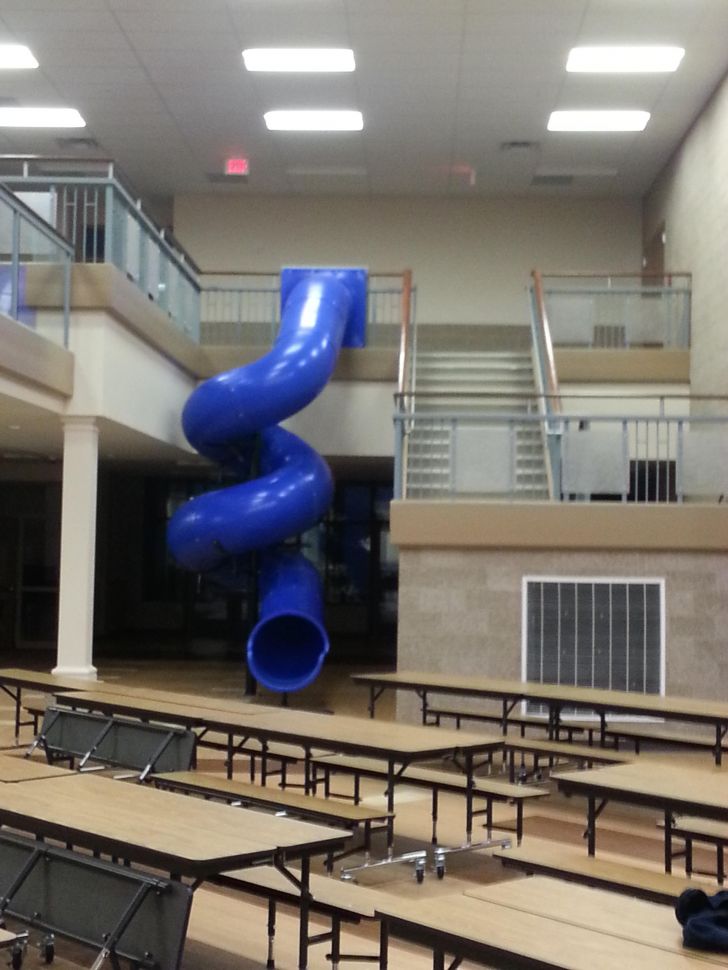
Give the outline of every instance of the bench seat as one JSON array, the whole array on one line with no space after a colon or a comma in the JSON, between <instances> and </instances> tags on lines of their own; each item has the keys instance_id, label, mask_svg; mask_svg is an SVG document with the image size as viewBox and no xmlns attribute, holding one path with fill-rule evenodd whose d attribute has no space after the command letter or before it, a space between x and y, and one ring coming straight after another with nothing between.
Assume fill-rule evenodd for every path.
<instances>
[{"instance_id":1,"label":"bench seat","mask_svg":"<svg viewBox=\"0 0 728 970\"><path fill-rule=\"evenodd\" d=\"M486 827L489 832L493 829L492 807L494 802L514 803L516 807L515 831L518 842L522 839L524 802L549 795L548 789L513 784L504 780L476 777L474 781L474 798L486 800L486 808L473 813L486 816ZM327 798L331 793L331 776L338 772L354 775L354 792L353 799L356 805L360 802L360 777L369 777L386 781L388 777L388 764L378 759L343 755L331 755L312 759L314 790L322 782ZM438 797L440 792L465 794L467 790L467 780L465 776L454 772L409 765L403 774L397 776L397 782L427 789L432 793L432 843L437 845ZM499 828L505 828L499 823Z\"/></svg>"},{"instance_id":2,"label":"bench seat","mask_svg":"<svg viewBox=\"0 0 728 970\"><path fill-rule=\"evenodd\" d=\"M639 753L643 742L650 742L711 751L715 748L716 742L714 734L710 736L687 732L676 732L659 724L650 725L636 724L608 724L605 731L605 736L618 750L620 741L624 739L632 743L635 753ZM723 751L728 751L728 741L723 741L722 746Z\"/></svg>"},{"instance_id":3,"label":"bench seat","mask_svg":"<svg viewBox=\"0 0 728 970\"><path fill-rule=\"evenodd\" d=\"M450 709L428 706L426 714L429 723L440 726L443 718L455 720L456 729L460 729L462 722L469 720L502 726L503 722L502 715L497 712L480 712ZM548 732L549 728L549 722L547 718L534 716L509 714L506 721L506 729L513 727L519 728L520 737L525 737L526 729L531 728ZM581 724L575 724L567 721L559 724L559 732L565 734L567 741L572 742L574 734L582 734L587 729Z\"/></svg>"},{"instance_id":4,"label":"bench seat","mask_svg":"<svg viewBox=\"0 0 728 970\"><path fill-rule=\"evenodd\" d=\"M347 954L341 952L340 936L342 923L357 924L363 921L377 921L376 908L387 896L379 891L311 873L309 885L311 896L309 904L310 912L325 916L331 920L331 932L309 937L309 943L331 942L331 952L328 956L334 969L342 962L378 962L380 954ZM264 898L268 901L268 956L266 967L270 970L275 967L274 943L275 939L276 907L278 903L300 906L300 891L295 885L273 866L261 866L250 869L237 870L222 874L213 880L215 884Z\"/></svg>"},{"instance_id":5,"label":"bench seat","mask_svg":"<svg viewBox=\"0 0 728 970\"><path fill-rule=\"evenodd\" d=\"M628 894L655 902L672 904L686 888L707 888L706 883L675 875L650 870L607 859L590 857L580 848L533 839L514 849L497 849L492 852L506 867L515 868L530 874L549 875L569 881Z\"/></svg>"},{"instance_id":6,"label":"bench seat","mask_svg":"<svg viewBox=\"0 0 728 970\"><path fill-rule=\"evenodd\" d=\"M504 741L504 750L508 765L509 778L512 783L516 780L516 755L521 754L522 777L526 775L523 755L529 754L533 755L533 772L537 774L542 759L546 758L551 766L557 760L577 763L581 766L591 767L596 764L624 764L634 760L630 756L613 750L590 745L580 745L567 742L524 738L512 738L505 736Z\"/></svg>"},{"instance_id":7,"label":"bench seat","mask_svg":"<svg viewBox=\"0 0 728 970\"><path fill-rule=\"evenodd\" d=\"M725 880L725 868L724 851L728 843L728 823L691 816L676 816L671 827L671 835L683 840L685 844L684 853L671 852L673 858L683 853L685 858L685 871L688 876L694 872L693 861L693 842L705 843L714 846L716 850L716 879L722 886ZM664 823L657 824L664 827Z\"/></svg>"}]
</instances>

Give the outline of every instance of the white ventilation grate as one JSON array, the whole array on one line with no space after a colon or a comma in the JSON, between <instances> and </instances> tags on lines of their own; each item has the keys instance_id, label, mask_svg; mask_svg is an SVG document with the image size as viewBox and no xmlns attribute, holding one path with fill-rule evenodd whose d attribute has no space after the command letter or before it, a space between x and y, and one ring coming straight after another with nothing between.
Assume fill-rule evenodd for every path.
<instances>
[{"instance_id":1,"label":"white ventilation grate","mask_svg":"<svg viewBox=\"0 0 728 970\"><path fill-rule=\"evenodd\" d=\"M525 680L538 682L659 694L664 693L664 579L608 577L523 577L522 672ZM529 706L529 712L538 713L538 706Z\"/></svg>"}]
</instances>

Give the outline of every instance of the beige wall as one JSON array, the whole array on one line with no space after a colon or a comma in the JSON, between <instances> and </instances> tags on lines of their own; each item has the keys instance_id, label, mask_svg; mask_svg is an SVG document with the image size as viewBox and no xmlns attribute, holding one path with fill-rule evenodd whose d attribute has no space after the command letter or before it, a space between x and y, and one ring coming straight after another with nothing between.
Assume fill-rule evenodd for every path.
<instances>
[{"instance_id":1,"label":"beige wall","mask_svg":"<svg viewBox=\"0 0 728 970\"><path fill-rule=\"evenodd\" d=\"M666 617L666 693L724 700L728 681L728 661L724 632L728 624L728 558L724 553L672 552L471 549L403 549L400 554L398 652L398 668L510 678L521 678L521 592L523 576L645 577L665 579ZM416 720L417 704L405 693L398 699L398 715Z\"/></svg>"},{"instance_id":2,"label":"beige wall","mask_svg":"<svg viewBox=\"0 0 728 970\"><path fill-rule=\"evenodd\" d=\"M728 327L726 323L726 296L725 275L728 262L728 86L727 79L713 97L646 198L644 209L644 233L646 241L651 239L664 221L666 232L666 267L674 271L693 271L691 383L693 393L722 394L728 393L728 380L725 362L728 357Z\"/></svg>"},{"instance_id":3,"label":"beige wall","mask_svg":"<svg viewBox=\"0 0 728 970\"><path fill-rule=\"evenodd\" d=\"M529 318L525 290L532 267L554 272L639 271L641 248L641 208L638 200L518 199L481 199L455 200L400 197L354 198L243 197L226 195L188 195L175 198L174 232L203 270L278 271L282 265L363 265L380 272L412 268L417 289L418 320L425 323L523 323Z\"/></svg>"},{"instance_id":4,"label":"beige wall","mask_svg":"<svg viewBox=\"0 0 728 970\"><path fill-rule=\"evenodd\" d=\"M530 505L483 503L393 502L392 536L400 551L398 646L398 668L510 678L521 677L522 579L530 575L664 578L666 602L666 692L698 697L723 698L728 687L728 661L724 632L728 624L728 509L724 506L648 506L612 504ZM398 700L398 714L413 720L417 715L417 703L405 693Z\"/></svg>"}]
</instances>

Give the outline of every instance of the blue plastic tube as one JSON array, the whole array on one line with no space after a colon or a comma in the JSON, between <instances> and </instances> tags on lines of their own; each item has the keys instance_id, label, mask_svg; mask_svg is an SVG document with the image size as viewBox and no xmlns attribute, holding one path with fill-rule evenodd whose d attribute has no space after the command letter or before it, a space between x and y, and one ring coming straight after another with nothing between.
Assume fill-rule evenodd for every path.
<instances>
[{"instance_id":1,"label":"blue plastic tube","mask_svg":"<svg viewBox=\"0 0 728 970\"><path fill-rule=\"evenodd\" d=\"M271 689L284 692L304 688L318 676L329 648L328 636L323 623L323 600L319 574L312 564L301 552L285 552L265 553L262 558L259 576L260 590L260 618L249 637L247 647L247 658L250 669L256 679Z\"/></svg>"},{"instance_id":2,"label":"blue plastic tube","mask_svg":"<svg viewBox=\"0 0 728 970\"><path fill-rule=\"evenodd\" d=\"M303 408L322 391L334 368L352 304L352 294L339 277L319 272L294 286L283 309L279 335L271 351L253 364L223 373L201 384L188 400L181 419L189 442L202 454L242 476L248 476L257 449L260 467L258 478L194 498L175 513L168 526L167 542L174 559L191 570L213 573L220 581L234 582L236 557L264 549L259 577L260 617L247 644L248 663L255 677L269 690L298 691L317 677L330 644L323 623L323 600L318 573L305 557L270 548L316 525L330 505L334 487L326 461L297 436L275 425Z\"/></svg>"}]
</instances>

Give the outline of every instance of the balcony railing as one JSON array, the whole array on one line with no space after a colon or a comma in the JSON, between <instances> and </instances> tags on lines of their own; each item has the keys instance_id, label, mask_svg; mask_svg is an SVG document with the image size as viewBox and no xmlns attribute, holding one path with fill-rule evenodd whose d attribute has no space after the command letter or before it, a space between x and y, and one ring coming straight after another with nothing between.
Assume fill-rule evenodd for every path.
<instances>
[{"instance_id":1,"label":"balcony railing","mask_svg":"<svg viewBox=\"0 0 728 970\"><path fill-rule=\"evenodd\" d=\"M276 337L280 323L280 278L278 273L272 271L253 273L205 273L201 275L201 343L214 346L270 346ZM414 297L410 272L403 273L373 273L369 275L367 302L367 346L395 348L401 346L404 319L412 319Z\"/></svg>"},{"instance_id":2,"label":"balcony railing","mask_svg":"<svg viewBox=\"0 0 728 970\"><path fill-rule=\"evenodd\" d=\"M0 181L52 226L71 246L77 263L112 263L132 281L146 297L167 314L172 322L192 340L199 341L199 289L196 266L167 230L159 228L126 186L113 161L103 159L29 158L4 156L0 161Z\"/></svg>"},{"instance_id":3,"label":"balcony railing","mask_svg":"<svg viewBox=\"0 0 728 970\"><path fill-rule=\"evenodd\" d=\"M645 347L650 348L681 349L690 347L691 299L691 276L688 272L657 276L624 274L579 276L533 274L541 280L544 306L548 316L553 344L560 347L609 348Z\"/></svg>"},{"instance_id":4,"label":"balcony railing","mask_svg":"<svg viewBox=\"0 0 728 970\"><path fill-rule=\"evenodd\" d=\"M502 395L498 399L499 411L494 411L495 400L483 400L483 409L434 409L428 394L428 408L422 408L398 395L398 409L395 415L395 496L401 498L580 501L682 502L687 501L720 502L728 491L728 398L667 397L604 398L562 397L562 412L556 421L537 396L523 410L509 409ZM552 457L550 477L546 472L547 454Z\"/></svg>"},{"instance_id":5,"label":"balcony railing","mask_svg":"<svg viewBox=\"0 0 728 970\"><path fill-rule=\"evenodd\" d=\"M69 333L70 277L73 254L72 247L41 218L11 193L0 187L0 312L35 330L58 344L67 347ZM59 310L37 306L35 294L50 290L59 294Z\"/></svg>"}]
</instances>

